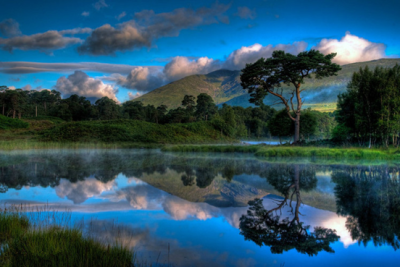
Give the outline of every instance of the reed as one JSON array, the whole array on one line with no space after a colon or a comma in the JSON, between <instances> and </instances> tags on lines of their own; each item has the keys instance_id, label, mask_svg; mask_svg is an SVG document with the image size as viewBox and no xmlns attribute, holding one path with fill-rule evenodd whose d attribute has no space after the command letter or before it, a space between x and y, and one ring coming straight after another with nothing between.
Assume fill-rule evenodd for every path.
<instances>
[{"instance_id":1,"label":"reed","mask_svg":"<svg viewBox=\"0 0 400 267\"><path fill-rule=\"evenodd\" d=\"M0 266L71 266L136 266L135 261L135 254L129 247L115 240L108 242L101 242L95 238L90 234L91 228L73 223L71 219L71 213L67 211L62 211L52 210L48 207L33 207L6 205L0 212Z\"/></svg>"}]
</instances>

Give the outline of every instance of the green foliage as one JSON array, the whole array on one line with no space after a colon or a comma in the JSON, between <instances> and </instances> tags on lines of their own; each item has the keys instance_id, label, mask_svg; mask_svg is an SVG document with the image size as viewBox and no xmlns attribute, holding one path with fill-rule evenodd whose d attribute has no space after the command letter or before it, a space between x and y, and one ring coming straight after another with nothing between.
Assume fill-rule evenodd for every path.
<instances>
[{"instance_id":1,"label":"green foliage","mask_svg":"<svg viewBox=\"0 0 400 267\"><path fill-rule=\"evenodd\" d=\"M47 141L76 142L131 142L154 143L177 143L214 142L228 140L232 139L220 136L219 132L214 129L210 123L204 122L200 122L184 124L171 124L163 125L141 121L129 120L114 120L112 121L98 121L72 122L58 125L42 133L42 139Z\"/></svg>"},{"instance_id":2,"label":"green foliage","mask_svg":"<svg viewBox=\"0 0 400 267\"><path fill-rule=\"evenodd\" d=\"M341 129L336 129L336 133L344 133L343 129L346 129L349 137L355 141L370 146L379 143L386 147L391 143L396 146L400 128L400 65L396 65L392 68L388 68L376 67L374 72L367 67L354 73L350 82L349 81L347 92L338 96L338 109L336 113L336 119ZM345 139L339 135L338 138Z\"/></svg>"},{"instance_id":3,"label":"green foliage","mask_svg":"<svg viewBox=\"0 0 400 267\"><path fill-rule=\"evenodd\" d=\"M28 128L29 124L21 120L17 119L13 119L0 115L0 129L4 130L9 129Z\"/></svg>"},{"instance_id":4,"label":"green foliage","mask_svg":"<svg viewBox=\"0 0 400 267\"><path fill-rule=\"evenodd\" d=\"M250 102L259 105L263 104L264 98L269 94L275 97L277 101L284 105L291 120L295 121L294 142L297 143L300 139L300 134L305 134L309 135L312 130L311 115L309 117L309 123L305 125L306 129L301 132L300 116L302 107L302 98L301 93L303 90L302 85L305 81L305 78L309 79L313 78L318 79L331 76L335 76L342 67L330 61L337 55L333 53L325 55L316 50L304 51L295 56L280 50L273 52L272 57L267 59L262 58L252 64L247 64L240 77L242 87L250 93ZM285 97L281 88L283 84L292 86L290 91L291 97ZM291 112L295 113L292 116Z\"/></svg>"},{"instance_id":5,"label":"green foliage","mask_svg":"<svg viewBox=\"0 0 400 267\"><path fill-rule=\"evenodd\" d=\"M214 103L213 99L208 95L204 93L202 93L197 96L196 106L196 110L195 115L198 120L203 120L208 121L206 120L211 120L212 116L217 112L217 108Z\"/></svg>"}]
</instances>

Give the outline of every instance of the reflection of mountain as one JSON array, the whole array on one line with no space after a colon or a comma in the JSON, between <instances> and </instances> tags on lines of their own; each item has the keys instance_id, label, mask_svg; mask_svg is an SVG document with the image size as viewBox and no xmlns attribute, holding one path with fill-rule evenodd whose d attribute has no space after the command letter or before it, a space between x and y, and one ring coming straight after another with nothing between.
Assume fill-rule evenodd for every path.
<instances>
[{"instance_id":1,"label":"reflection of mountain","mask_svg":"<svg viewBox=\"0 0 400 267\"><path fill-rule=\"evenodd\" d=\"M244 158L225 158L186 156L182 157L157 151L123 150L111 150L107 151L99 150L69 150L65 151L39 151L34 153L24 152L0 153L0 191L5 192L10 188L19 189L24 186L35 186L39 185L43 187L63 185L68 181L76 186L76 190L70 193L60 192L61 196L65 196L77 203L84 201L87 197L78 198L77 193L82 185L78 182L90 177L106 184L113 180L121 173L129 177L137 177L148 183L169 193L193 202L205 202L215 206L223 207L232 206L246 206L248 201L256 197L261 197L269 193L279 194L264 178L274 176L288 166L284 164L272 164L254 159ZM303 200L306 204L324 209L335 210L335 205L332 192L322 191L318 189L303 194ZM322 166L309 166L311 172L324 171L330 168ZM98 190L104 191L103 187L109 187L109 185L96 184ZM90 192L82 190L81 195L90 196Z\"/></svg>"}]
</instances>

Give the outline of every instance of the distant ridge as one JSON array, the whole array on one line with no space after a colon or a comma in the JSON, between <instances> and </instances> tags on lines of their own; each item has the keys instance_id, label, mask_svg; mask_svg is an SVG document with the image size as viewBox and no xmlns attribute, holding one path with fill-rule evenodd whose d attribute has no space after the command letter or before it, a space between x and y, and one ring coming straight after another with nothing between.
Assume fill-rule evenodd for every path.
<instances>
[{"instance_id":1,"label":"distant ridge","mask_svg":"<svg viewBox=\"0 0 400 267\"><path fill-rule=\"evenodd\" d=\"M214 101L218 104L226 103L233 106L237 106L248 107L253 105L248 102L249 98L249 94L240 86L240 71L234 71L222 69L210 73L206 75L192 75L170 83L154 90L132 101L142 101L145 105L150 104L156 106L164 104L171 108L176 108L180 106L184 95L191 95L196 96L201 93L206 93L213 97ZM386 58L365 62L361 62L344 65L338 75L320 80L310 79L302 87L308 89L303 92L303 98L305 102L304 108L311 107L327 111L331 111L334 107L337 100L337 95L345 91L347 84L350 80L353 73L363 67L368 66L373 69L377 66L386 67L392 67L400 63L400 58ZM264 103L268 105L273 105L275 100L274 98L267 97ZM274 105L275 108L282 108L278 105Z\"/></svg>"}]
</instances>

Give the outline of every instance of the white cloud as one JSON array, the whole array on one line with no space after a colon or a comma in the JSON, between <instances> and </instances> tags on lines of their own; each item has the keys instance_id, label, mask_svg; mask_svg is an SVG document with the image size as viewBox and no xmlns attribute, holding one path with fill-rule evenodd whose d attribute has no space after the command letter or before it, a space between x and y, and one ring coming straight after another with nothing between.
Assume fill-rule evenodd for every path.
<instances>
[{"instance_id":1,"label":"white cloud","mask_svg":"<svg viewBox=\"0 0 400 267\"><path fill-rule=\"evenodd\" d=\"M316 46L312 48L318 50L324 54L337 53L337 55L333 61L341 65L346 64L357 62L361 62L374 60L386 57L385 53L386 45L380 43L376 43L372 42L360 37L353 35L346 31L346 35L340 40L334 39L322 39L320 43Z\"/></svg>"},{"instance_id":2,"label":"white cloud","mask_svg":"<svg viewBox=\"0 0 400 267\"><path fill-rule=\"evenodd\" d=\"M90 12L87 12L85 11L81 13L82 16L87 17L90 15Z\"/></svg>"},{"instance_id":3,"label":"white cloud","mask_svg":"<svg viewBox=\"0 0 400 267\"><path fill-rule=\"evenodd\" d=\"M57 90L65 97L75 94L86 97L93 100L101 98L105 96L116 101L118 101L115 95L118 91L115 87L111 85L105 84L100 80L89 77L88 75L81 71L75 71L73 74L68 76L67 78L63 76L58 79L56 85L53 87Z\"/></svg>"},{"instance_id":4,"label":"white cloud","mask_svg":"<svg viewBox=\"0 0 400 267\"><path fill-rule=\"evenodd\" d=\"M198 74L206 74L221 68L220 62L207 57L202 57L195 60L191 60L186 57L177 56L172 59L165 67L163 71L168 81L172 81L175 80L180 79L189 75Z\"/></svg>"},{"instance_id":5,"label":"white cloud","mask_svg":"<svg viewBox=\"0 0 400 267\"><path fill-rule=\"evenodd\" d=\"M284 50L285 52L297 55L299 53L307 49L307 43L303 42L295 42L292 44L279 44L275 46L270 45L264 46L260 44L256 44L249 46L244 46L232 52L227 58L223 65L223 67L228 69L237 70L244 68L247 63L252 63L261 58L261 57L268 58L272 56L273 51L278 50Z\"/></svg>"}]
</instances>

